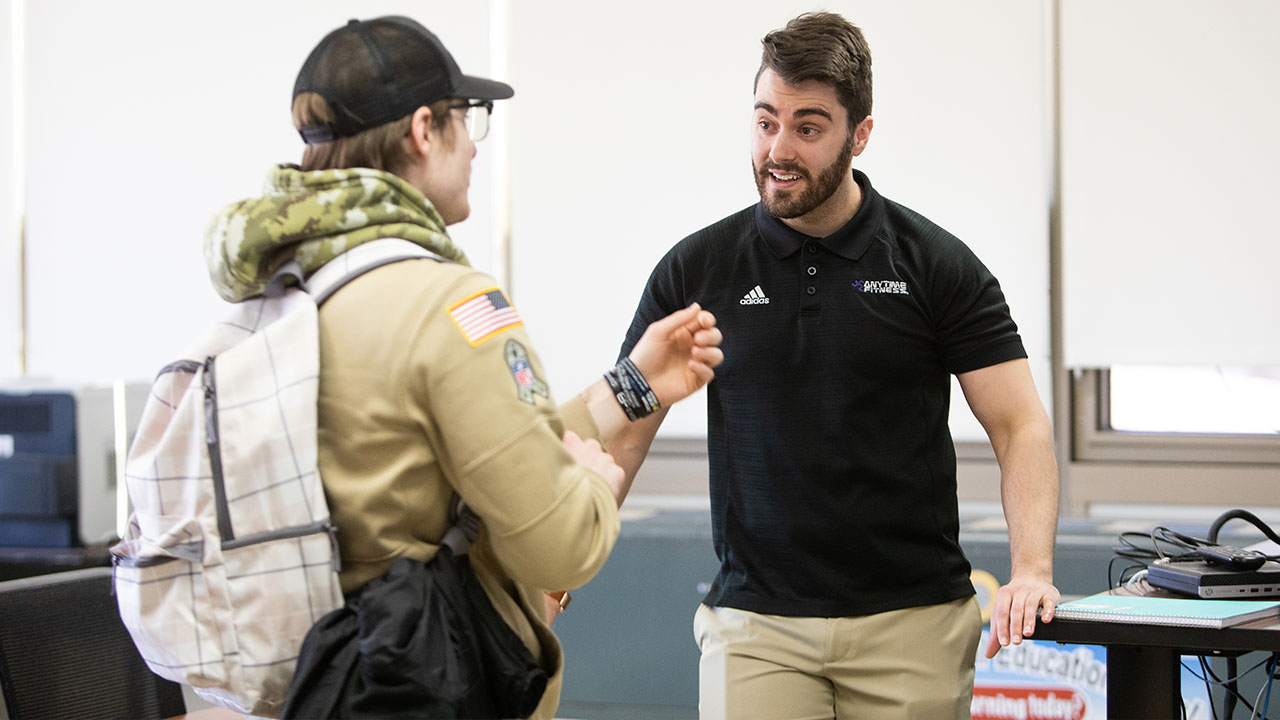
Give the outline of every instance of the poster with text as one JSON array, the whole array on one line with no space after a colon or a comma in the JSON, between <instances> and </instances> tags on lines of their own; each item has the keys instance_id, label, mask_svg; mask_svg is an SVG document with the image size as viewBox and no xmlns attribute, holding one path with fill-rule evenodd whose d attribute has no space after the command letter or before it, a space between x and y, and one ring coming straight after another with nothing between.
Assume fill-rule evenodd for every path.
<instances>
[{"instance_id":1,"label":"poster with text","mask_svg":"<svg viewBox=\"0 0 1280 720\"><path fill-rule=\"evenodd\" d=\"M1105 720L1107 691L1106 652L1104 647L1092 645L1060 645L1054 642L1029 640L1003 649L992 660L982 656L989 632L984 630L977 653L974 694L971 710L973 720ZM1212 720L1207 687L1201 678L1198 658L1190 656L1182 658L1181 685L1187 720Z\"/></svg>"}]
</instances>

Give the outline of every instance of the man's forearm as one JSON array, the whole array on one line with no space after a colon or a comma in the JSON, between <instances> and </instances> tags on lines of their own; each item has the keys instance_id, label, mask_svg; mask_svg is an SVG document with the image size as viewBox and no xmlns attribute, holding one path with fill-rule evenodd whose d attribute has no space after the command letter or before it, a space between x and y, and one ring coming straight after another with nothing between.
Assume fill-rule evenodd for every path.
<instances>
[{"instance_id":1,"label":"man's forearm","mask_svg":"<svg viewBox=\"0 0 1280 720\"><path fill-rule=\"evenodd\" d=\"M1051 439L1047 428L1039 428L1038 424L1029 426L1016 434L998 456L1001 468L1001 492L1004 511L1009 530L1012 576L1025 575L1051 581L1053 566L1053 553L1057 527L1059 494L1057 467Z\"/></svg>"},{"instance_id":2,"label":"man's forearm","mask_svg":"<svg viewBox=\"0 0 1280 720\"><path fill-rule=\"evenodd\" d=\"M580 395L598 428L601 442L617 463L627 474L617 499L620 506L624 500L645 457L668 408L661 408L653 414L635 421L629 421L607 383L602 378L586 388Z\"/></svg>"}]
</instances>

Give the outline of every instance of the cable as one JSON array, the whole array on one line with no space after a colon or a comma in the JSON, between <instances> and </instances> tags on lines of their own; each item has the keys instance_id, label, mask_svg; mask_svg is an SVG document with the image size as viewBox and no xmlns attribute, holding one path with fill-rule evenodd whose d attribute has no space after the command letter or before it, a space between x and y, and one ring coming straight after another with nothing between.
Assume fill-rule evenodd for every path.
<instances>
[{"instance_id":1,"label":"cable","mask_svg":"<svg viewBox=\"0 0 1280 720\"><path fill-rule=\"evenodd\" d=\"M1116 556L1142 561L1146 563L1153 561L1176 561L1201 559L1195 548L1215 545L1206 540L1186 535L1163 526L1156 526L1149 532L1127 531L1119 534L1118 539L1120 544L1111 549ZM1146 540L1150 545L1150 549L1138 544L1135 539Z\"/></svg>"},{"instance_id":2,"label":"cable","mask_svg":"<svg viewBox=\"0 0 1280 720\"><path fill-rule=\"evenodd\" d=\"M1208 530L1208 543L1216 543L1219 532L1225 523L1233 519L1242 519L1251 523L1275 543L1280 544L1280 536L1263 521L1247 510L1237 508L1226 511L1217 517L1211 524ZM1236 699L1248 706L1247 702L1236 691L1236 683L1234 679L1226 687L1232 691L1224 697L1224 717L1230 718L1234 708ZM1227 660L1229 674L1234 674L1236 667L1236 661L1234 657ZM1273 677L1273 673L1270 673L1266 684L1269 690ZM1266 555L1266 560L1275 560L1280 556L1272 555ZM1251 707L1252 714L1256 714L1256 708ZM1262 717L1267 716L1264 710Z\"/></svg>"},{"instance_id":3,"label":"cable","mask_svg":"<svg viewBox=\"0 0 1280 720\"><path fill-rule=\"evenodd\" d=\"M1265 720L1266 716L1266 711L1264 707L1262 710L1262 715L1257 714L1262 706L1264 692L1269 691L1271 684L1270 679L1261 687L1255 700L1255 707L1248 720L1254 720L1260 717ZM1269 702L1269 692L1266 700Z\"/></svg>"},{"instance_id":4,"label":"cable","mask_svg":"<svg viewBox=\"0 0 1280 720\"><path fill-rule=\"evenodd\" d=\"M1207 704L1211 712L1212 720L1217 720L1217 714L1216 709L1213 704L1213 698L1212 685L1208 679L1211 674L1205 656L1198 656L1198 658L1203 674L1200 678L1205 684L1208 701ZM1187 667L1185 662L1181 662L1182 666L1188 670L1195 677L1195 672L1191 668Z\"/></svg>"},{"instance_id":5,"label":"cable","mask_svg":"<svg viewBox=\"0 0 1280 720\"><path fill-rule=\"evenodd\" d=\"M1280 535L1255 515L1243 509L1231 509L1219 515L1210 526L1207 539L1191 536L1164 526L1156 526L1150 532L1126 531L1118 534L1119 544L1111 548L1115 556L1145 562L1172 562L1198 560L1202 559L1197 550L1201 548L1220 547L1217 538L1222 526L1231 519L1242 519L1251 523L1273 541L1280 545ZM1267 560L1279 560L1280 555L1266 555Z\"/></svg>"},{"instance_id":6,"label":"cable","mask_svg":"<svg viewBox=\"0 0 1280 720\"><path fill-rule=\"evenodd\" d=\"M1118 579L1114 582L1111 580L1114 570L1115 563L1122 558L1114 557L1109 561L1107 573L1107 587L1118 587L1130 583L1137 574L1142 574L1145 578L1146 563L1128 565L1122 568Z\"/></svg>"},{"instance_id":7,"label":"cable","mask_svg":"<svg viewBox=\"0 0 1280 720\"><path fill-rule=\"evenodd\" d=\"M1255 700L1255 707L1250 715L1250 719L1259 718L1266 720L1268 713L1271 688L1275 677L1275 673L1277 662L1280 658L1280 653L1273 653L1267 661L1267 680L1260 688L1257 696Z\"/></svg>"},{"instance_id":8,"label":"cable","mask_svg":"<svg viewBox=\"0 0 1280 720\"><path fill-rule=\"evenodd\" d=\"M1206 538L1191 536L1164 526L1154 526L1150 532L1126 531L1118 534L1118 544L1112 547L1113 557L1108 566L1108 587L1142 587L1146 578L1146 566L1158 563L1201 561L1200 548L1222 547L1216 542L1224 523L1234 519L1241 519L1251 523L1275 543L1280 544L1280 535L1254 514L1242 509L1232 509L1221 514L1210 525ZM1214 705L1212 687L1216 683L1223 691L1223 720L1232 718L1237 703L1244 705L1251 713L1250 718L1267 718L1271 692L1280 662L1280 653L1273 653L1270 657L1259 662L1240 674L1236 657L1225 658L1227 679L1219 679L1203 656L1198 656L1203 675L1199 676L1183 661L1182 666L1205 683L1209 698L1209 707L1214 720L1218 718L1217 709ZM1239 693L1237 680L1264 665L1268 671L1266 681L1252 704ZM1116 582L1111 582L1116 562L1122 559L1139 562L1122 568ZM1280 555L1264 555L1268 561L1280 560ZM1186 717L1185 703L1181 711Z\"/></svg>"},{"instance_id":9,"label":"cable","mask_svg":"<svg viewBox=\"0 0 1280 720\"><path fill-rule=\"evenodd\" d=\"M1273 542L1280 544L1280 536L1268 525L1251 512L1241 509L1233 509L1224 512L1211 523L1208 533L1208 537L1211 542L1216 542L1219 530L1229 520L1238 518L1248 521L1261 531ZM1278 559L1280 556L1268 556L1269 559Z\"/></svg>"},{"instance_id":10,"label":"cable","mask_svg":"<svg viewBox=\"0 0 1280 720\"><path fill-rule=\"evenodd\" d=\"M1280 653L1273 653L1268 668L1268 677L1266 683L1266 692L1261 717L1265 720L1268 714L1272 686L1276 677L1277 666L1280 665Z\"/></svg>"},{"instance_id":11,"label":"cable","mask_svg":"<svg viewBox=\"0 0 1280 720\"><path fill-rule=\"evenodd\" d=\"M1142 587L1142 583L1146 580L1148 570L1145 568L1140 569L1129 578L1123 582L1123 586L1135 589Z\"/></svg>"},{"instance_id":12,"label":"cable","mask_svg":"<svg viewBox=\"0 0 1280 720\"><path fill-rule=\"evenodd\" d=\"M1231 692L1224 696L1224 718L1230 718L1234 716L1234 711L1237 700L1248 705L1238 691L1238 664L1235 657L1228 657L1226 661L1227 672L1230 679L1224 684L1224 688L1228 688ZM1248 708L1253 711L1253 707Z\"/></svg>"},{"instance_id":13,"label":"cable","mask_svg":"<svg viewBox=\"0 0 1280 720\"><path fill-rule=\"evenodd\" d=\"M1193 548L1205 541L1187 536L1162 526L1157 526L1150 532L1126 531L1118 534L1118 544L1112 547L1113 556L1108 564L1107 575L1108 587L1121 587L1137 580L1139 575L1145 576L1146 568L1149 564L1198 560L1202 559ZM1118 579L1113 581L1116 563L1123 559L1135 562L1122 568Z\"/></svg>"},{"instance_id":14,"label":"cable","mask_svg":"<svg viewBox=\"0 0 1280 720\"><path fill-rule=\"evenodd\" d=\"M1270 658L1263 658L1240 674L1231 673L1225 678L1220 679L1208 664L1204 656L1198 656L1203 675L1199 675L1182 660L1181 665L1196 678L1205 682L1208 688L1211 683L1222 688L1224 692L1224 720L1228 720L1233 716L1227 712L1234 713L1234 701L1241 703L1251 712L1255 711L1255 706L1242 696L1238 691L1236 683L1240 679L1270 662ZM1209 706L1216 720L1217 716L1216 710L1213 705L1213 695L1210 687L1209 694ZM1226 704L1228 700L1232 701L1231 705ZM1228 663L1229 667L1235 663Z\"/></svg>"}]
</instances>

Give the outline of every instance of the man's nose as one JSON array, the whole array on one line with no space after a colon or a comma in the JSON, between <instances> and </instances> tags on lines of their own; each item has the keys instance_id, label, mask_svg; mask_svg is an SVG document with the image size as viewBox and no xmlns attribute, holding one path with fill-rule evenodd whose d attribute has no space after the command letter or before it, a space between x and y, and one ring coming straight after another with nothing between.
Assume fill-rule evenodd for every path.
<instances>
[{"instance_id":1,"label":"man's nose","mask_svg":"<svg viewBox=\"0 0 1280 720\"><path fill-rule=\"evenodd\" d=\"M795 160L794 144L786 132L779 132L774 137L770 145L769 154L769 159L774 162L783 162Z\"/></svg>"}]
</instances>

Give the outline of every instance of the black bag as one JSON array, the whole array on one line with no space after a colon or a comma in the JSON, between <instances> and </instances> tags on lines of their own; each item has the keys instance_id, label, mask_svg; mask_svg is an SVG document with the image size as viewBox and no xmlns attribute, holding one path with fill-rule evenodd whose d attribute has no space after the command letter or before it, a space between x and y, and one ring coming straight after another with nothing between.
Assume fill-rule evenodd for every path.
<instances>
[{"instance_id":1,"label":"black bag","mask_svg":"<svg viewBox=\"0 0 1280 720\"><path fill-rule=\"evenodd\" d=\"M545 690L548 676L512 629L499 616L476 579L465 551L455 554L448 536L429 564L399 557L386 574L368 583L342 607L322 617L305 638L282 718L525 718L535 710Z\"/></svg>"}]
</instances>

